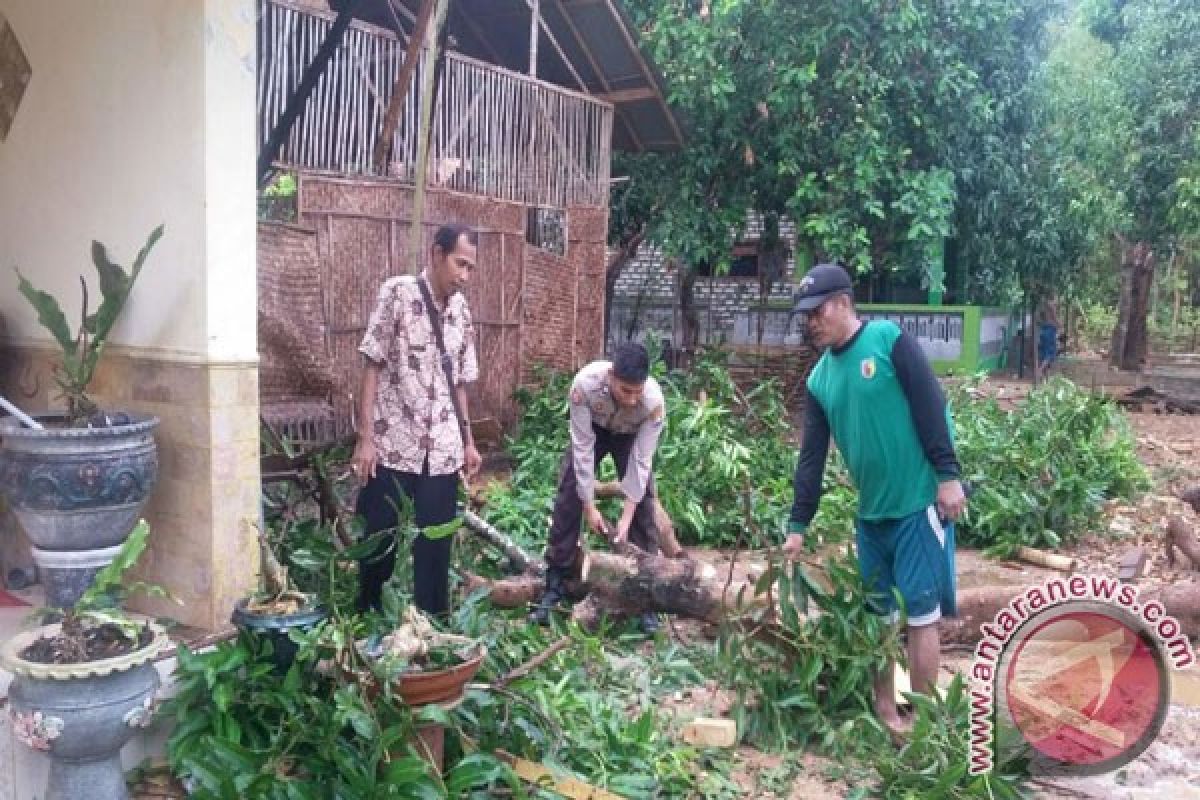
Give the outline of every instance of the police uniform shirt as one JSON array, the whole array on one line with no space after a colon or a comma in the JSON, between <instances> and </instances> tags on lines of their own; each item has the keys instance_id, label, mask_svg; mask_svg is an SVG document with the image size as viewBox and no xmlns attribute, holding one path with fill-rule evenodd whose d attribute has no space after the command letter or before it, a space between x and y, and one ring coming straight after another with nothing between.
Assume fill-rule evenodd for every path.
<instances>
[{"instance_id":1,"label":"police uniform shirt","mask_svg":"<svg viewBox=\"0 0 1200 800\"><path fill-rule=\"evenodd\" d=\"M594 473L596 433L595 426L616 434L636 435L628 465L621 482L622 491L627 499L636 503L644 497L652 471L653 456L665 423L663 393L654 378L647 378L639 404L631 408L620 407L610 393L607 378L612 365L610 361L598 361L585 366L575 377L570 392L570 425L572 457L579 497L585 503L594 503L595 483Z\"/></svg>"}]
</instances>

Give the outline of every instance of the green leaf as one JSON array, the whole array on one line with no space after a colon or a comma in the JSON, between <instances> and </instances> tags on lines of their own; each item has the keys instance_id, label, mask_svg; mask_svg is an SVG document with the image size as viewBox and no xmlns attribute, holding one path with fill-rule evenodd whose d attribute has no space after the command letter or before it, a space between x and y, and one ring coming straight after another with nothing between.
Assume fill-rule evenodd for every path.
<instances>
[{"instance_id":1,"label":"green leaf","mask_svg":"<svg viewBox=\"0 0 1200 800\"><path fill-rule=\"evenodd\" d=\"M47 293L33 287L25 277L17 270L19 289L37 312L39 321L51 334L65 353L70 356L75 356L77 344L71 333L65 316L55 298Z\"/></svg>"},{"instance_id":2,"label":"green leaf","mask_svg":"<svg viewBox=\"0 0 1200 800\"><path fill-rule=\"evenodd\" d=\"M86 319L85 327L93 337L91 348L96 354L100 351L127 301L135 281L149 252L162 236L164 226L160 225L149 236L146 243L139 253L131 274L126 274L123 269L109 259L104 245L96 241L92 242L92 258L100 278L102 301L97 311Z\"/></svg>"}]
</instances>

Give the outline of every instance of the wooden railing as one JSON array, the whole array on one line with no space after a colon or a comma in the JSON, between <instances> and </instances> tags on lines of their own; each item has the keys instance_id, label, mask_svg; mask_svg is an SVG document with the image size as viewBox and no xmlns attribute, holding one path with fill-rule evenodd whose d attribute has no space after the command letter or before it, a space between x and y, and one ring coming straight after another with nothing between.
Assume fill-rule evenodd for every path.
<instances>
[{"instance_id":1,"label":"wooden railing","mask_svg":"<svg viewBox=\"0 0 1200 800\"><path fill-rule=\"evenodd\" d=\"M451 52L447 55L438 94L430 149L429 184L533 205L563 207L577 205L602 206L608 203L613 108L605 102ZM381 170L372 165L372 154L404 55L404 44L390 31L357 22L352 23L279 154L278 163L289 167L351 175L385 175L409 181L415 173L418 91L426 63L418 64L396 130L391 161ZM259 24L258 122L261 147L332 23L333 16L282 0L262 0Z\"/></svg>"}]
</instances>

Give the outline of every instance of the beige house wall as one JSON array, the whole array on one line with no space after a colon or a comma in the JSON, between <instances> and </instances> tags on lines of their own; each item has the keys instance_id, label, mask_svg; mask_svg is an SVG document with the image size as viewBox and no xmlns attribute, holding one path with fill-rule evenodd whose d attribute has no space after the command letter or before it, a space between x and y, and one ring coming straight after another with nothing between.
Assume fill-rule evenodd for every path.
<instances>
[{"instance_id":1,"label":"beige house wall","mask_svg":"<svg viewBox=\"0 0 1200 800\"><path fill-rule=\"evenodd\" d=\"M165 235L149 259L97 374L95 393L105 406L157 413L160 479L146 512L153 531L142 577L165 585L183 604L153 607L186 623L210 628L225 623L235 600L252 583L258 562L250 525L259 518L255 256L255 4L253 0L55 0L0 0L0 8L31 64L33 74L6 140L0 143L0 317L4 324L0 382L6 395L31 411L57 407L50 370L56 355L16 286L15 265L38 286L59 297L69 320L80 318L79 274L89 277L94 302L98 292L89 255L92 238L104 242L115 261L128 265L152 228L165 223Z\"/></svg>"}]
</instances>

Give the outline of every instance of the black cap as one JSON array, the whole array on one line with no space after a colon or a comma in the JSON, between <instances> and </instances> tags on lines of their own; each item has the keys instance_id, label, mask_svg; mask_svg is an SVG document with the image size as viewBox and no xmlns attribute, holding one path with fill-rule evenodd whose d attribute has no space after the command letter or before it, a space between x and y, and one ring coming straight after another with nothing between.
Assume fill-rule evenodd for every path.
<instances>
[{"instance_id":1,"label":"black cap","mask_svg":"<svg viewBox=\"0 0 1200 800\"><path fill-rule=\"evenodd\" d=\"M818 264L811 269L800 282L795 297L794 312L809 312L817 308L828 299L840 293L852 293L852 285L850 277L843 268L835 264Z\"/></svg>"}]
</instances>

